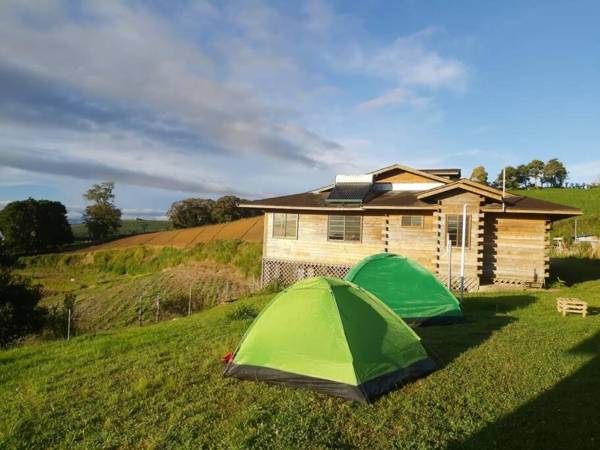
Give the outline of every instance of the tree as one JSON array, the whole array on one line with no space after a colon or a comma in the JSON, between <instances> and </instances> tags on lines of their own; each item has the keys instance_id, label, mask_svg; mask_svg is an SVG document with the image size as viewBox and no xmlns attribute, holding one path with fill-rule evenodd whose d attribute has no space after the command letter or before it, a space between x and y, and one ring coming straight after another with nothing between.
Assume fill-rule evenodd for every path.
<instances>
[{"instance_id":1,"label":"tree","mask_svg":"<svg viewBox=\"0 0 600 450\"><path fill-rule=\"evenodd\" d=\"M175 228L186 228L204 225L213 222L211 212L215 202L209 199L190 198L174 202L167 213L169 220L171 220Z\"/></svg>"},{"instance_id":2,"label":"tree","mask_svg":"<svg viewBox=\"0 0 600 450\"><path fill-rule=\"evenodd\" d=\"M529 169L527 165L521 164L516 169L516 176L517 180L516 180L519 188L524 188L528 187L529 181Z\"/></svg>"},{"instance_id":3,"label":"tree","mask_svg":"<svg viewBox=\"0 0 600 450\"><path fill-rule=\"evenodd\" d=\"M7 267L0 269L0 313L0 346L6 346L16 339L38 330L43 326L45 310L37 306L42 297L41 287L31 285L30 281L12 273Z\"/></svg>"},{"instance_id":4,"label":"tree","mask_svg":"<svg viewBox=\"0 0 600 450\"><path fill-rule=\"evenodd\" d=\"M72 231L67 219L67 212L65 206L60 202L45 200L37 200L30 198L26 200L11 202L0 212L0 230L4 237L3 244L8 252L15 255L37 253L43 251L56 249L65 244L73 242Z\"/></svg>"},{"instance_id":5,"label":"tree","mask_svg":"<svg viewBox=\"0 0 600 450\"><path fill-rule=\"evenodd\" d=\"M232 195L220 197L215 203L211 212L213 222L220 223L229 222L241 218L242 214L240 209L238 206L241 199Z\"/></svg>"},{"instance_id":6,"label":"tree","mask_svg":"<svg viewBox=\"0 0 600 450\"><path fill-rule=\"evenodd\" d=\"M508 166L503 170L505 170L506 184L506 189L518 189L520 186L520 181L521 177L518 169L512 166ZM503 178L503 172L501 171L498 175L495 183L498 187L502 188Z\"/></svg>"},{"instance_id":7,"label":"tree","mask_svg":"<svg viewBox=\"0 0 600 450\"><path fill-rule=\"evenodd\" d=\"M121 225L121 210L116 207L113 202L115 197L113 193L114 187L114 182L102 182L104 183L94 185L87 191L83 195L84 199L94 203L86 207L83 218L90 236L93 240L103 239L115 233Z\"/></svg>"},{"instance_id":8,"label":"tree","mask_svg":"<svg viewBox=\"0 0 600 450\"><path fill-rule=\"evenodd\" d=\"M481 183L488 184L488 174L484 166L478 166L473 169L470 179L473 181L476 181Z\"/></svg>"},{"instance_id":9,"label":"tree","mask_svg":"<svg viewBox=\"0 0 600 450\"><path fill-rule=\"evenodd\" d=\"M542 181L548 184L552 187L562 187L567 177L568 172L562 162L555 158L548 161L545 165L543 170L543 174Z\"/></svg>"},{"instance_id":10,"label":"tree","mask_svg":"<svg viewBox=\"0 0 600 450\"><path fill-rule=\"evenodd\" d=\"M539 186L541 178L543 174L544 167L545 165L543 161L537 159L533 159L527 166L528 170L528 176L533 179L533 186Z\"/></svg>"}]
</instances>

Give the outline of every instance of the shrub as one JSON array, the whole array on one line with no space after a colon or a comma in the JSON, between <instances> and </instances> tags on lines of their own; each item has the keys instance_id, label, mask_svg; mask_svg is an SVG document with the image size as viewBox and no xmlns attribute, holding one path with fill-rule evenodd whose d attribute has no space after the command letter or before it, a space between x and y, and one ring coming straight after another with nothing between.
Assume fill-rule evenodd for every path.
<instances>
[{"instance_id":1,"label":"shrub","mask_svg":"<svg viewBox=\"0 0 600 450\"><path fill-rule=\"evenodd\" d=\"M258 311L254 308L250 306L242 304L233 309L227 316L230 320L247 320L254 319L258 315Z\"/></svg>"},{"instance_id":2,"label":"shrub","mask_svg":"<svg viewBox=\"0 0 600 450\"><path fill-rule=\"evenodd\" d=\"M45 309L38 307L38 303L42 297L42 293L39 286L33 286L28 279L15 275L8 268L2 268L0 271L0 346L6 346L18 338L37 331L43 326Z\"/></svg>"},{"instance_id":3,"label":"shrub","mask_svg":"<svg viewBox=\"0 0 600 450\"><path fill-rule=\"evenodd\" d=\"M67 338L67 329L69 317L69 309L71 312L71 335L75 335L77 330L75 317L76 309L76 296L72 293L65 293L61 305L54 305L49 308L45 323L47 329L54 338Z\"/></svg>"}]
</instances>

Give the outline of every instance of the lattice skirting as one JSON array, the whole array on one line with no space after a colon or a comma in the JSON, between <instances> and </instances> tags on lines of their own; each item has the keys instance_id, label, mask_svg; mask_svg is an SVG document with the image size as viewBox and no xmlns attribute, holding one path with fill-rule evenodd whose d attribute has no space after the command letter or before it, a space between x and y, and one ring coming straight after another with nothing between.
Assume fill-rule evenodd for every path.
<instances>
[{"instance_id":1,"label":"lattice skirting","mask_svg":"<svg viewBox=\"0 0 600 450\"><path fill-rule=\"evenodd\" d=\"M544 287L544 280L540 281L533 281L520 279L516 279L500 278L497 277L493 278L493 284L505 286L510 285L517 287L526 288L540 288Z\"/></svg>"},{"instance_id":2,"label":"lattice skirting","mask_svg":"<svg viewBox=\"0 0 600 450\"><path fill-rule=\"evenodd\" d=\"M476 292L479 290L480 282L478 277L465 277L464 286L466 292ZM452 290L460 291L460 276L456 276L452 276L451 286ZM444 275L436 274L437 278L447 287L448 276Z\"/></svg>"},{"instance_id":3,"label":"lattice skirting","mask_svg":"<svg viewBox=\"0 0 600 450\"><path fill-rule=\"evenodd\" d=\"M273 282L277 282L285 286L292 284L299 280L316 276L328 276L344 278L353 265L339 265L279 260L275 259L263 258L262 267L262 278L263 286Z\"/></svg>"}]
</instances>

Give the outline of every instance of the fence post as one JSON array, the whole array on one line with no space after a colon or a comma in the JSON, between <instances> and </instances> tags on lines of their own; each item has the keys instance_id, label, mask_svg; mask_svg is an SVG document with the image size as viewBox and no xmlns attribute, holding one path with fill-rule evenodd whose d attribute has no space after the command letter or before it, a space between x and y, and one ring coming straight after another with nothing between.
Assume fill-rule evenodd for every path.
<instances>
[{"instance_id":1,"label":"fence post","mask_svg":"<svg viewBox=\"0 0 600 450\"><path fill-rule=\"evenodd\" d=\"M70 340L71 322L71 310L69 307L68 311L68 315L67 332L67 340Z\"/></svg>"},{"instance_id":2,"label":"fence post","mask_svg":"<svg viewBox=\"0 0 600 450\"><path fill-rule=\"evenodd\" d=\"M190 316L192 311L192 282L190 282L189 291L188 310L188 316Z\"/></svg>"},{"instance_id":3,"label":"fence post","mask_svg":"<svg viewBox=\"0 0 600 450\"><path fill-rule=\"evenodd\" d=\"M144 296L140 295L139 300L138 317L139 325L141 328L143 319L142 318L142 310L143 301L142 303L143 297Z\"/></svg>"},{"instance_id":4,"label":"fence post","mask_svg":"<svg viewBox=\"0 0 600 450\"><path fill-rule=\"evenodd\" d=\"M160 297L161 296L157 295L156 300L156 314L155 321L157 322L159 321L160 309Z\"/></svg>"}]
</instances>

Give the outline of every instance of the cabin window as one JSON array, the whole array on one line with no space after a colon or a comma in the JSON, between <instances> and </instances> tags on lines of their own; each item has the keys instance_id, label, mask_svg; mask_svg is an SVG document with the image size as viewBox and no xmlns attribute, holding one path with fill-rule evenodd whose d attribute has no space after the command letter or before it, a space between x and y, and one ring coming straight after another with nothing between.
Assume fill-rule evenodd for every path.
<instances>
[{"instance_id":1,"label":"cabin window","mask_svg":"<svg viewBox=\"0 0 600 450\"><path fill-rule=\"evenodd\" d=\"M296 239L298 230L298 214L278 213L273 213L273 238L281 238Z\"/></svg>"},{"instance_id":2,"label":"cabin window","mask_svg":"<svg viewBox=\"0 0 600 450\"><path fill-rule=\"evenodd\" d=\"M330 215L328 223L328 239L336 241L361 241L361 216L352 216Z\"/></svg>"},{"instance_id":3,"label":"cabin window","mask_svg":"<svg viewBox=\"0 0 600 450\"><path fill-rule=\"evenodd\" d=\"M402 227L422 227L423 225L423 216L411 215L403 215L401 219L401 223Z\"/></svg>"},{"instance_id":4,"label":"cabin window","mask_svg":"<svg viewBox=\"0 0 600 450\"><path fill-rule=\"evenodd\" d=\"M446 215L446 236L451 242L453 247L462 247L462 239L463 217L462 215ZM467 217L465 244L466 248L470 246L470 217Z\"/></svg>"}]
</instances>

